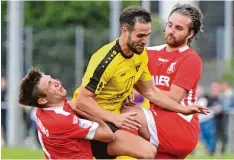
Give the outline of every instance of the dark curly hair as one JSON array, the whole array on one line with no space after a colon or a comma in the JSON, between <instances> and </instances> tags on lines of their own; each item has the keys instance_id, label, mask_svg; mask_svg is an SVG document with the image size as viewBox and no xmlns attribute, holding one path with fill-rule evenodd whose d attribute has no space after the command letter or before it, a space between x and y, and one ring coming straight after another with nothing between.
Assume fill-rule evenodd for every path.
<instances>
[{"instance_id":1,"label":"dark curly hair","mask_svg":"<svg viewBox=\"0 0 234 160\"><path fill-rule=\"evenodd\" d=\"M39 70L41 69L37 68L31 68L25 77L22 79L19 90L19 97L18 102L23 105L35 107L43 108L43 106L39 104L38 103L38 99L41 97L46 97L46 93L45 95L38 87L39 82L41 78L44 73Z\"/></svg>"},{"instance_id":2,"label":"dark curly hair","mask_svg":"<svg viewBox=\"0 0 234 160\"><path fill-rule=\"evenodd\" d=\"M122 12L120 16L119 20L121 27L125 25L126 25L126 26L129 30L133 30L132 29L134 26L136 22L145 23L150 23L151 21L151 16L150 12L145 9L141 7L134 6L130 6L130 7L125 8Z\"/></svg>"},{"instance_id":3,"label":"dark curly hair","mask_svg":"<svg viewBox=\"0 0 234 160\"><path fill-rule=\"evenodd\" d=\"M191 37L188 41L189 46L192 40L196 35L199 31L203 32L203 15L199 9L192 6L188 4L183 4L183 5L178 3L178 4L175 5L172 10L169 16L170 17L174 12L179 13L186 16L190 17L192 21L189 28L190 32L192 30L194 31L194 35L195 36Z\"/></svg>"}]
</instances>

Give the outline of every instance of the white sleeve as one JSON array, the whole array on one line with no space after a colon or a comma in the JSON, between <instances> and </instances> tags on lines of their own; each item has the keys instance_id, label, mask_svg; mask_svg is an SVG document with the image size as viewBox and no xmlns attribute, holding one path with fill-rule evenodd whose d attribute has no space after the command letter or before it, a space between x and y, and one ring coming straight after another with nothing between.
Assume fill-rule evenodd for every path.
<instances>
[{"instance_id":1,"label":"white sleeve","mask_svg":"<svg viewBox=\"0 0 234 160\"><path fill-rule=\"evenodd\" d=\"M91 121L84 119L80 118L79 121L79 126L82 128L86 128L90 127L88 133L86 137L86 139L92 140L95 134L97 129L99 126L100 125L96 122Z\"/></svg>"},{"instance_id":2,"label":"white sleeve","mask_svg":"<svg viewBox=\"0 0 234 160\"><path fill-rule=\"evenodd\" d=\"M93 122L93 124L88 133L86 137L86 139L92 140L95 134L97 129L99 126L100 125L96 122Z\"/></svg>"}]
</instances>

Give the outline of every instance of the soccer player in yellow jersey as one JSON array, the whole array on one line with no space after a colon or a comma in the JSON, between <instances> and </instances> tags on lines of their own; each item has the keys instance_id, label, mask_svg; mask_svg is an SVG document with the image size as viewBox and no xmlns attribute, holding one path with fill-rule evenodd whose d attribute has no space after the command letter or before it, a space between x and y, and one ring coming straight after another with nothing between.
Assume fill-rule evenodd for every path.
<instances>
[{"instance_id":1,"label":"soccer player in yellow jersey","mask_svg":"<svg viewBox=\"0 0 234 160\"><path fill-rule=\"evenodd\" d=\"M141 94L152 102L163 108L176 112L179 112L185 114L190 114L200 112L199 108L196 106L181 107L178 103L165 96L160 90L153 86L150 73L147 66L148 60L145 48L149 35L151 32L151 16L149 12L140 7L127 7L121 14L119 19L121 27L121 34L119 38L101 48L93 54L90 60L85 74L83 78L81 86L75 91L73 98L80 110L92 116L100 118L106 122L115 133L115 140L107 145L100 142L92 142L93 153L96 158L111 158L103 152L108 151L108 154L113 156L122 155L131 156L137 158L154 158L157 149L147 141L140 137L125 131L121 128L130 129L137 129L142 126L135 116L138 113L124 113L120 114L120 110L125 99L131 94L134 86Z\"/></svg>"}]
</instances>

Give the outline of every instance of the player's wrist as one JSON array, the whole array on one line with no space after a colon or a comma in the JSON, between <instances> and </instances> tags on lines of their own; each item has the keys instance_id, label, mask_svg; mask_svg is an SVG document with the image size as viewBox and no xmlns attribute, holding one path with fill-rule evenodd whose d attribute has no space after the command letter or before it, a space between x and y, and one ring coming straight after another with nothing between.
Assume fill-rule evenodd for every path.
<instances>
[{"instance_id":1,"label":"player's wrist","mask_svg":"<svg viewBox=\"0 0 234 160\"><path fill-rule=\"evenodd\" d=\"M106 118L106 122L107 121L111 123L115 124L118 119L118 115L113 113L112 112L110 116L109 114Z\"/></svg>"},{"instance_id":2,"label":"player's wrist","mask_svg":"<svg viewBox=\"0 0 234 160\"><path fill-rule=\"evenodd\" d=\"M182 107L184 106L178 105L178 108L177 113L182 113L183 114L185 110L184 109L186 108Z\"/></svg>"}]
</instances>

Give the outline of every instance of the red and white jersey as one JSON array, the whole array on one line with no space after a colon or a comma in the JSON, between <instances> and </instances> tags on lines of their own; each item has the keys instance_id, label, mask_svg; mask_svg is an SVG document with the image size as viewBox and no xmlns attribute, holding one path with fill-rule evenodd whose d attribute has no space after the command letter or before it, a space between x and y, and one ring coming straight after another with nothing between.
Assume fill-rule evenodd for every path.
<instances>
[{"instance_id":1,"label":"red and white jersey","mask_svg":"<svg viewBox=\"0 0 234 160\"><path fill-rule=\"evenodd\" d=\"M45 155L46 159L92 159L93 157L89 140L92 140L96 131L98 127L98 123L89 121L78 117L74 113L70 108L65 101L65 106L46 108L37 108L36 119L38 133L38 137Z\"/></svg>"},{"instance_id":2,"label":"red and white jersey","mask_svg":"<svg viewBox=\"0 0 234 160\"><path fill-rule=\"evenodd\" d=\"M181 102L182 105L190 105L196 102L195 92L196 92L197 85L202 73L202 63L201 59L197 53L191 48L187 46L181 48L175 51L171 52L166 52L166 44L158 46L151 47L147 47L147 51L149 59L148 67L152 77L153 84L157 87L162 90L169 91L172 84L179 86L187 90L188 93ZM180 114L185 119L190 122L193 116L184 116Z\"/></svg>"}]
</instances>

